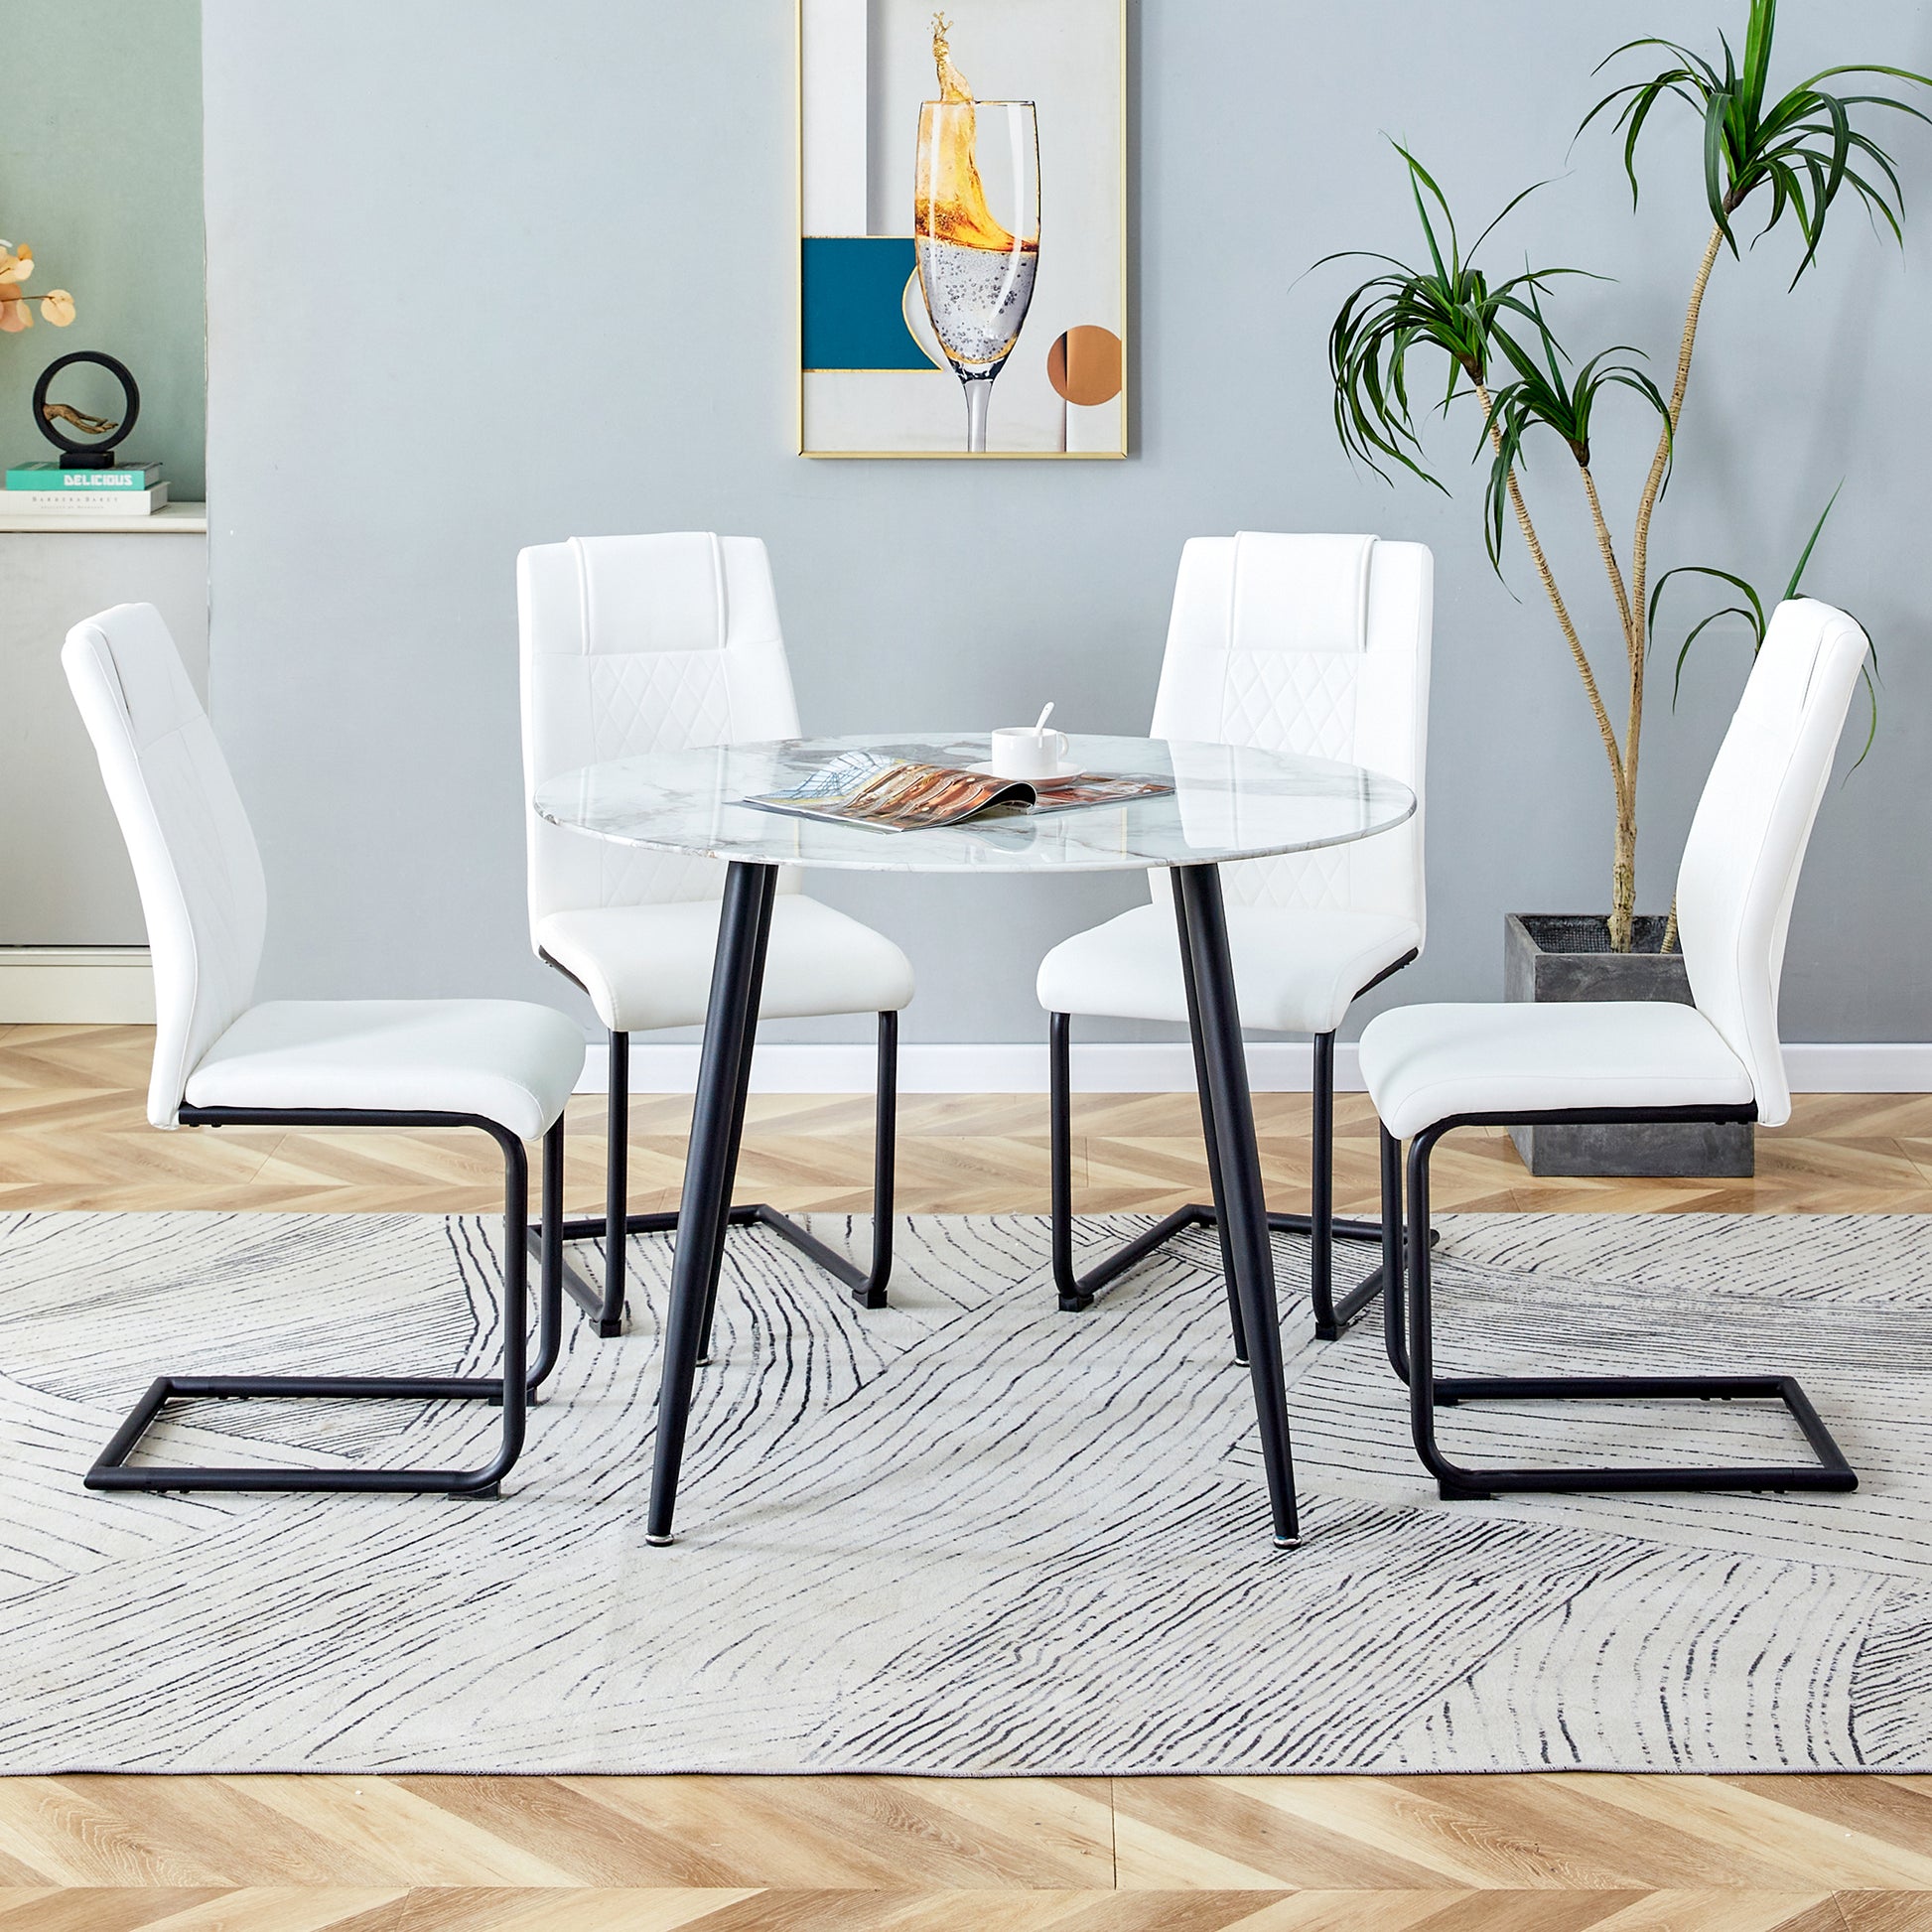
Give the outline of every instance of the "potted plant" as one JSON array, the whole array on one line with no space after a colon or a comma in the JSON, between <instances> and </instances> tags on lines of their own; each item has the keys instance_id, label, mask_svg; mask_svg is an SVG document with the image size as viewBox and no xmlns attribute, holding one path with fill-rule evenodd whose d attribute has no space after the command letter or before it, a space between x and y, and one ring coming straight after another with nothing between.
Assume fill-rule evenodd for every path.
<instances>
[{"instance_id":1,"label":"potted plant","mask_svg":"<svg viewBox=\"0 0 1932 1932\"><path fill-rule=\"evenodd\" d=\"M1424 265L1373 254L1383 269L1346 296L1328 337L1335 425L1344 449L1388 480L1394 465L1435 485L1410 398L1426 355L1448 359L1444 414L1466 397L1481 413L1485 549L1499 573L1512 526L1528 554L1582 685L1609 771L1613 831L1608 913L1511 916L1506 922L1505 997L1545 999L1690 999L1667 912L1641 918L1635 910L1638 771L1656 592L1649 573L1653 517L1670 476L1708 285L1725 253L1741 260L1738 226L1761 214L1760 236L1790 223L1801 246L1792 286L1814 266L1830 213L1849 195L1902 241L1900 185L1890 157L1865 129L1878 110L1929 117L1880 87L1886 78L1932 87L1926 76L1882 65L1834 66L1774 96L1770 84L1776 0L1749 0L1741 63L1725 39L1718 61L1656 37L1625 43L1600 65L1662 54L1664 64L1599 99L1579 130L1603 120L1622 133L1622 162L1638 206L1637 152L1647 129L1686 106L1702 121L1703 192L1714 223L1695 273L1668 395L1622 344L1578 361L1561 343L1545 309L1575 268L1532 268L1495 282L1473 260L1497 225L1534 188L1515 198L1464 254L1446 195L1415 155L1400 146L1428 257ZM1588 516L1621 648L1614 671L1600 678L1538 533L1522 473L1526 444L1553 435L1573 461L1579 506ZM1520 1143L1535 1172L1586 1173L1750 1173L1750 1129L1651 1128L1546 1130ZM1656 444L1621 551L1591 469L1591 419L1612 394L1655 420ZM1832 83L1865 75L1861 92L1838 92Z\"/></svg>"}]
</instances>

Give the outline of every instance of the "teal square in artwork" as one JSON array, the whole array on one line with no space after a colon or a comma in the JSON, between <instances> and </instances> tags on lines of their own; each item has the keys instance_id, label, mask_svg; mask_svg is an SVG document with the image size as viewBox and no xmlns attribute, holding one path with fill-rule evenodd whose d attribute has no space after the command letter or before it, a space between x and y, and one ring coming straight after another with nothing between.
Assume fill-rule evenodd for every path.
<instances>
[{"instance_id":1,"label":"teal square in artwork","mask_svg":"<svg viewBox=\"0 0 1932 1932\"><path fill-rule=\"evenodd\" d=\"M917 263L911 237L809 236L802 239L802 366L807 370L931 370L935 366L906 329L901 305L905 286Z\"/></svg>"}]
</instances>

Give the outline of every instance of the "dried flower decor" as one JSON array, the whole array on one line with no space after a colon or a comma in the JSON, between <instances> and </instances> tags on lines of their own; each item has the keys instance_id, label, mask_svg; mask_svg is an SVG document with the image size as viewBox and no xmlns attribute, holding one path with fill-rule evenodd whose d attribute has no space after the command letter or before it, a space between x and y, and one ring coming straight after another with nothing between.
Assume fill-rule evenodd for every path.
<instances>
[{"instance_id":1,"label":"dried flower decor","mask_svg":"<svg viewBox=\"0 0 1932 1932\"><path fill-rule=\"evenodd\" d=\"M62 288L31 296L20 287L31 277L35 264L31 246L0 240L0 333L21 333L33 327L36 304L44 321L57 328L65 328L74 320L75 308L71 295Z\"/></svg>"}]
</instances>

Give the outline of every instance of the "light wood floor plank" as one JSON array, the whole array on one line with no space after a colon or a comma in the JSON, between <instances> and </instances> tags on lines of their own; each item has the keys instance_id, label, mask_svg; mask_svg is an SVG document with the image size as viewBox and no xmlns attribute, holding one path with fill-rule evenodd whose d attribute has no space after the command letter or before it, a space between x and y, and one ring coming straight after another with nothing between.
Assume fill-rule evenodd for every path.
<instances>
[{"instance_id":1,"label":"light wood floor plank","mask_svg":"<svg viewBox=\"0 0 1932 1932\"><path fill-rule=\"evenodd\" d=\"M1514 1889L1579 1884L1591 1889L1616 1888L1619 1876L1523 1838L1506 1818L1471 1820L1449 1779L1399 1778L1226 1778L1215 1781L1300 1824L1329 1831L1389 1858L1403 1859L1434 1874L1436 1882L1471 1888Z\"/></svg>"},{"instance_id":2,"label":"light wood floor plank","mask_svg":"<svg viewBox=\"0 0 1932 1932\"><path fill-rule=\"evenodd\" d=\"M598 1889L546 1895L534 1900L500 1923L522 1932L677 1932L678 1928L715 1924L719 1912L761 1895L751 1890Z\"/></svg>"},{"instance_id":3,"label":"light wood floor plank","mask_svg":"<svg viewBox=\"0 0 1932 1932\"><path fill-rule=\"evenodd\" d=\"M1428 1925L1461 1894L1441 1890L1310 1890L1263 1903L1232 1924L1228 1932L1412 1932Z\"/></svg>"},{"instance_id":4,"label":"light wood floor plank","mask_svg":"<svg viewBox=\"0 0 1932 1932\"><path fill-rule=\"evenodd\" d=\"M696 1922L706 1932L1220 1932L1251 1914L1254 1894L1194 1892L1165 1894L1079 1891L921 1893L769 1891Z\"/></svg>"},{"instance_id":5,"label":"light wood floor plank","mask_svg":"<svg viewBox=\"0 0 1932 1932\"><path fill-rule=\"evenodd\" d=\"M1932 1926L1932 1893L1917 1892L1841 1891L1836 1900L1846 1932L1927 1932Z\"/></svg>"},{"instance_id":6,"label":"light wood floor plank","mask_svg":"<svg viewBox=\"0 0 1932 1932\"><path fill-rule=\"evenodd\" d=\"M1734 1785L1843 1828L1873 1836L1901 1849L1923 1854L1932 1851L1932 1780L1912 1780L1888 1777L1857 1780L1840 1776L1795 1774L1769 1779L1720 1779L1714 1783Z\"/></svg>"},{"instance_id":7,"label":"light wood floor plank","mask_svg":"<svg viewBox=\"0 0 1932 1932\"><path fill-rule=\"evenodd\" d=\"M1027 1797L1016 1793L981 1802L965 1791L935 1799L928 1780L860 1777L606 1777L568 1779L568 1785L618 1809L653 1836L666 1858L664 1882L759 1884L783 1888L964 1889L1054 1889L1110 1881L1111 1852L1106 1823L1084 1811L1077 1817L1049 1786L1036 1794L1036 1805L1054 1820L1049 1834L1026 1826ZM705 1876L682 1876L697 1861Z\"/></svg>"},{"instance_id":8,"label":"light wood floor plank","mask_svg":"<svg viewBox=\"0 0 1932 1932\"><path fill-rule=\"evenodd\" d=\"M1233 1855L1224 1842L1210 1845L1188 1824L1170 1829L1144 1815L1152 1806L1116 1801L1115 1827L1117 1884L1123 1889L1162 1890L1176 1888L1274 1890L1286 1881L1271 1863L1253 1863ZM1222 1801L1204 1793L1200 1801L1203 1808L1218 1809ZM1123 1780L1123 1794L1131 1795L1142 1780ZM1280 1856L1270 1847L1259 1855L1272 1859Z\"/></svg>"},{"instance_id":9,"label":"light wood floor plank","mask_svg":"<svg viewBox=\"0 0 1932 1932\"><path fill-rule=\"evenodd\" d=\"M1338 1822L1325 1806L1275 1803L1277 1781L1172 1777L1118 1780L1115 1797L1121 1885L1161 1889L1192 1884L1212 1887L1408 1889L1453 1883L1467 1873L1416 1854L1418 1834L1405 1833L1401 1851ZM1299 1780L1280 1781L1307 1799Z\"/></svg>"},{"instance_id":10,"label":"light wood floor plank","mask_svg":"<svg viewBox=\"0 0 1932 1932\"><path fill-rule=\"evenodd\" d=\"M363 1931L403 1932L409 1921L409 1891L390 1888L322 1886L237 1888L143 1923L145 1932L339 1932L359 1924Z\"/></svg>"},{"instance_id":11,"label":"light wood floor plank","mask_svg":"<svg viewBox=\"0 0 1932 1932\"><path fill-rule=\"evenodd\" d=\"M1691 1831L1716 1848L1727 1849L1800 1881L1808 1879L1835 1888L1932 1888L1932 1840L1923 1841L1917 1850L1895 1845L1878 1834L1818 1817L1779 1800L1774 1790L1782 1779L1733 1780L1575 1773L1575 1782L1589 1797L1627 1813L1647 1831L1661 1825Z\"/></svg>"},{"instance_id":12,"label":"light wood floor plank","mask_svg":"<svg viewBox=\"0 0 1932 1932\"><path fill-rule=\"evenodd\" d=\"M109 1804L92 1798L80 1780L23 1777L0 1779L0 1854L41 1881L68 1886L198 1886L224 1883L222 1873L197 1850L157 1843L123 1821Z\"/></svg>"},{"instance_id":13,"label":"light wood floor plank","mask_svg":"<svg viewBox=\"0 0 1932 1932\"><path fill-rule=\"evenodd\" d=\"M172 1914L224 1896L218 1889L154 1886L122 1888L101 1887L75 1888L35 1895L0 1894L0 1925L7 1932L147 1932ZM18 1905L7 1902L13 1895L22 1897Z\"/></svg>"},{"instance_id":14,"label":"light wood floor plank","mask_svg":"<svg viewBox=\"0 0 1932 1932\"><path fill-rule=\"evenodd\" d=\"M411 1791L395 1780L375 1777L309 1775L249 1775L223 1779L223 1783L313 1833L345 1845L363 1861L366 1868L402 1885L485 1883L528 1886L573 1884L572 1874L554 1863L476 1826Z\"/></svg>"},{"instance_id":15,"label":"light wood floor plank","mask_svg":"<svg viewBox=\"0 0 1932 1932\"><path fill-rule=\"evenodd\" d=\"M335 1836L320 1834L250 1797L231 1781L214 1778L189 1780L141 1775L90 1775L64 1778L57 1782L97 1814L111 1817L117 1829L184 1868L197 1871L208 1881L234 1887L382 1885L392 1874L370 1868Z\"/></svg>"},{"instance_id":16,"label":"light wood floor plank","mask_svg":"<svg viewBox=\"0 0 1932 1932\"><path fill-rule=\"evenodd\" d=\"M541 1846L544 1859L581 1885L618 1889L654 1889L668 1886L725 1885L731 1869L725 1863L690 1856L593 1795L597 1781L585 1780L582 1788L554 1778L481 1778L457 1776L415 1776L390 1780L394 1785L450 1812L504 1843L519 1847Z\"/></svg>"},{"instance_id":17,"label":"light wood floor plank","mask_svg":"<svg viewBox=\"0 0 1932 1932\"><path fill-rule=\"evenodd\" d=\"M1458 1777L1420 1777L1401 1780L1402 1786L1429 1799L1433 1829L1458 1831L1472 1838L1514 1846L1526 1871L1540 1867L1547 1875L1530 1883L1665 1892L1731 1886L1780 1887L1789 1882L1789 1871L1677 1825L1669 1816L1652 1818L1642 1832L1632 1832L1626 1813L1600 1799L1578 1777L1501 1774L1472 1780Z\"/></svg>"},{"instance_id":18,"label":"light wood floor plank","mask_svg":"<svg viewBox=\"0 0 1932 1932\"><path fill-rule=\"evenodd\" d=\"M1655 1892L1636 1900L1599 1922L1595 1932L1844 1932L1838 1901L1830 1894L1696 1891L1692 1892Z\"/></svg>"},{"instance_id":19,"label":"light wood floor plank","mask_svg":"<svg viewBox=\"0 0 1932 1932\"><path fill-rule=\"evenodd\" d=\"M1028 1845L1062 1875L1055 1882L1091 1888L1111 1888L1117 1883L1112 1779L950 1779L924 1778L894 1781L914 1791L922 1802L952 1815L974 1833L990 1833L1009 1843Z\"/></svg>"}]
</instances>

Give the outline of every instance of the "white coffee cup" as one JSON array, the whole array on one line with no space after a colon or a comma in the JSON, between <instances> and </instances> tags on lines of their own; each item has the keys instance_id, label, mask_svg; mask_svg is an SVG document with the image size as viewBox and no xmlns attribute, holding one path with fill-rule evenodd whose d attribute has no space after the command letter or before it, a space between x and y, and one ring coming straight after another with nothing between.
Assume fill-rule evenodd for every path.
<instances>
[{"instance_id":1,"label":"white coffee cup","mask_svg":"<svg viewBox=\"0 0 1932 1932\"><path fill-rule=\"evenodd\" d=\"M1055 730L1040 731L1032 726L995 729L991 735L991 762L996 775L1007 778L1026 779L1049 778L1060 775L1069 747L1067 735Z\"/></svg>"}]
</instances>

